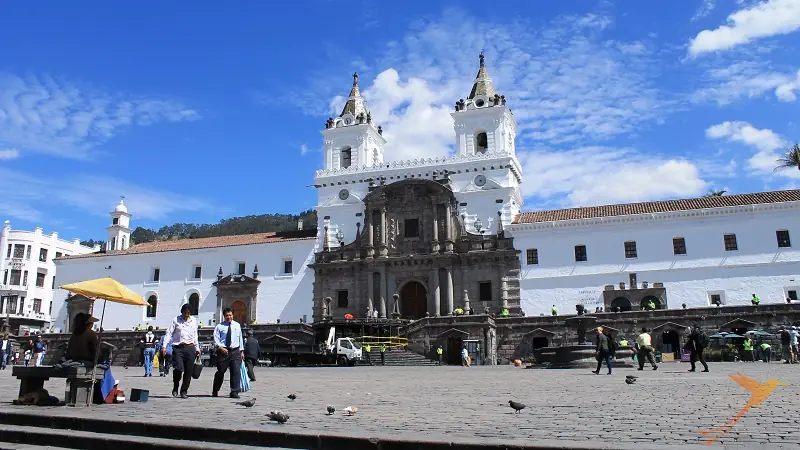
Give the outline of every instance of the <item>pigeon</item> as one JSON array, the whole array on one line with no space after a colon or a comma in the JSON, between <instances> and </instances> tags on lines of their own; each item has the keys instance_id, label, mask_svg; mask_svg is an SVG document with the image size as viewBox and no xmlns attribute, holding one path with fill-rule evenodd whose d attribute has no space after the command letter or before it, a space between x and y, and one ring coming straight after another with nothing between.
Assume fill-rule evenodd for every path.
<instances>
[{"instance_id":1,"label":"pigeon","mask_svg":"<svg viewBox=\"0 0 800 450\"><path fill-rule=\"evenodd\" d=\"M520 412L520 411L526 407L527 406L523 404L512 400L509 400L509 406L515 410L515 414Z\"/></svg>"},{"instance_id":2,"label":"pigeon","mask_svg":"<svg viewBox=\"0 0 800 450\"><path fill-rule=\"evenodd\" d=\"M630 385L635 383L636 382L636 378L627 378L626 377L625 382Z\"/></svg>"},{"instance_id":3,"label":"pigeon","mask_svg":"<svg viewBox=\"0 0 800 450\"><path fill-rule=\"evenodd\" d=\"M240 402L238 402L235 404L249 408L254 406L256 402L256 398L252 398L251 400Z\"/></svg>"},{"instance_id":4,"label":"pigeon","mask_svg":"<svg viewBox=\"0 0 800 450\"><path fill-rule=\"evenodd\" d=\"M345 407L343 411L347 413L348 416L351 416L356 414L358 410L359 409L351 406Z\"/></svg>"},{"instance_id":5,"label":"pigeon","mask_svg":"<svg viewBox=\"0 0 800 450\"><path fill-rule=\"evenodd\" d=\"M328 415L332 415L334 414L336 410L334 406L330 405L328 405L327 408Z\"/></svg>"},{"instance_id":6,"label":"pigeon","mask_svg":"<svg viewBox=\"0 0 800 450\"><path fill-rule=\"evenodd\" d=\"M266 416L271 420L269 421L274 421L279 423L282 424L287 422L289 418L290 417L286 414L280 411L272 411Z\"/></svg>"},{"instance_id":7,"label":"pigeon","mask_svg":"<svg viewBox=\"0 0 800 450\"><path fill-rule=\"evenodd\" d=\"M289 395L288 394L287 398L293 401L298 397L293 393Z\"/></svg>"},{"instance_id":8,"label":"pigeon","mask_svg":"<svg viewBox=\"0 0 800 450\"><path fill-rule=\"evenodd\" d=\"M629 375L628 376L627 374L626 379L634 379L634 380L638 378L637 376Z\"/></svg>"}]
</instances>

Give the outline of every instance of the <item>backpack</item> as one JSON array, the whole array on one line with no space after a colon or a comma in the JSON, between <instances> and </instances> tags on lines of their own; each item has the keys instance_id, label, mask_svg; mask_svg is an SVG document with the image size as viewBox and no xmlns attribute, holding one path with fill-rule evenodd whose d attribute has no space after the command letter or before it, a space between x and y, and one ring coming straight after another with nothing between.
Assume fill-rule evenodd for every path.
<instances>
[{"instance_id":1,"label":"backpack","mask_svg":"<svg viewBox=\"0 0 800 450\"><path fill-rule=\"evenodd\" d=\"M605 336L607 337L608 345L608 352L612 354L616 352L617 348L617 344L613 338L609 336Z\"/></svg>"}]
</instances>

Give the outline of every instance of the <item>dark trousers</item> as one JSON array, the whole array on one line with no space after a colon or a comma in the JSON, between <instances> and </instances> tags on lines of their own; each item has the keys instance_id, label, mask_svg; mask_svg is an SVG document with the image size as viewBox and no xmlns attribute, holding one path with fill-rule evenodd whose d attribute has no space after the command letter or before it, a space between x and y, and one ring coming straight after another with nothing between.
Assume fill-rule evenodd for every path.
<instances>
[{"instance_id":1,"label":"dark trousers","mask_svg":"<svg viewBox=\"0 0 800 450\"><path fill-rule=\"evenodd\" d=\"M743 350L744 355L743 353L744 359L746 361L755 362L755 359L754 350Z\"/></svg>"},{"instance_id":2,"label":"dark trousers","mask_svg":"<svg viewBox=\"0 0 800 450\"><path fill-rule=\"evenodd\" d=\"M7 363L7 356L8 356L5 351L1 350L0 351L0 361L1 367L3 370L6 369ZM9 342L9 346L10 348L10 344Z\"/></svg>"},{"instance_id":3,"label":"dark trousers","mask_svg":"<svg viewBox=\"0 0 800 450\"><path fill-rule=\"evenodd\" d=\"M703 353L704 348L699 348L695 350L691 350L690 357L691 371L695 371L696 365L696 361L700 361L703 366L705 371L708 371L708 366L705 360Z\"/></svg>"},{"instance_id":4,"label":"dark trousers","mask_svg":"<svg viewBox=\"0 0 800 450\"><path fill-rule=\"evenodd\" d=\"M174 347L172 356L173 368L173 391L178 391L179 383L182 381L180 388L180 393L187 393L192 379L193 367L196 357L196 349L194 345L183 347Z\"/></svg>"},{"instance_id":5,"label":"dark trousers","mask_svg":"<svg viewBox=\"0 0 800 450\"><path fill-rule=\"evenodd\" d=\"M167 374L169 373L170 365L171 365L172 355L170 354L162 353L159 362L159 369L160 373Z\"/></svg>"},{"instance_id":6,"label":"dark trousers","mask_svg":"<svg viewBox=\"0 0 800 450\"><path fill-rule=\"evenodd\" d=\"M366 358L366 362L367 364L371 364L371 357L370 352L364 352L364 354Z\"/></svg>"},{"instance_id":7,"label":"dark trousers","mask_svg":"<svg viewBox=\"0 0 800 450\"><path fill-rule=\"evenodd\" d=\"M249 377L250 381L256 381L256 378L254 372L254 365L255 365L257 361L255 359L251 358L245 358L246 369Z\"/></svg>"},{"instance_id":8,"label":"dark trousers","mask_svg":"<svg viewBox=\"0 0 800 450\"><path fill-rule=\"evenodd\" d=\"M239 348L230 350L225 355L217 349L217 370L214 377L212 392L217 394L223 383L226 369L230 371L230 383L231 393L240 392L241 374L241 351Z\"/></svg>"},{"instance_id":9,"label":"dark trousers","mask_svg":"<svg viewBox=\"0 0 800 450\"><path fill-rule=\"evenodd\" d=\"M599 373L602 366L603 361L605 361L608 368L608 373L611 374L612 372L612 356L610 352L604 351L600 351L597 357L597 367L595 372Z\"/></svg>"},{"instance_id":10,"label":"dark trousers","mask_svg":"<svg viewBox=\"0 0 800 450\"><path fill-rule=\"evenodd\" d=\"M384 365L385 361L385 352L381 352L380 354L381 358L381 365Z\"/></svg>"},{"instance_id":11,"label":"dark trousers","mask_svg":"<svg viewBox=\"0 0 800 450\"><path fill-rule=\"evenodd\" d=\"M638 352L638 357L639 369L643 369L645 362L645 357L649 363L650 363L652 367L657 367L653 357L653 351L652 347L641 347Z\"/></svg>"}]
</instances>

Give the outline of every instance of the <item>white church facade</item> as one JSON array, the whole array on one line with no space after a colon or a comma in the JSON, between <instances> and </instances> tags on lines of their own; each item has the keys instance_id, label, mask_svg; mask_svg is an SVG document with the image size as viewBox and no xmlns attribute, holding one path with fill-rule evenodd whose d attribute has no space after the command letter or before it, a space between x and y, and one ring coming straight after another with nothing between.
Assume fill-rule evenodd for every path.
<instances>
[{"instance_id":1,"label":"white church facade","mask_svg":"<svg viewBox=\"0 0 800 450\"><path fill-rule=\"evenodd\" d=\"M420 279L416 294L435 300L434 314L445 314L471 300L473 308L489 302L531 315L549 314L554 304L560 313L574 313L576 303L589 308L639 309L642 300L657 300L658 307L675 308L724 304L749 304L751 295L756 293L764 304L797 297L795 275L800 276L800 252L793 250L791 238L800 239L800 190L693 199L521 213L523 172L515 151L516 123L504 97L494 91L481 54L479 71L468 97L457 102L453 114L456 153L448 157L393 162L386 153L382 128L373 121L359 90L357 74L341 115L328 119L323 132L323 163L315 175L319 229L314 237L301 233L249 235L147 243L130 246L130 215L122 202L111 214L107 251L58 259L59 284L106 276L115 278L157 305L139 309L109 304L105 320L107 330L149 324L165 327L183 303L190 303L203 324L214 325L223 306L229 305L248 322L266 323L316 318L323 299L336 295L348 306L348 295L364 295L355 302L389 317L394 294L403 295L401 281L392 279L392 272L373 262L400 252L411 260L418 254L449 254L454 248L453 229L480 243L469 250L472 256L494 251L481 243L511 237L519 257L519 265L493 275L484 270L452 274L448 266L425 282ZM337 279L335 286L314 285L314 262L336 263L319 252L360 252L369 267L369 288ZM433 200L428 212L386 211L383 187L414 182L445 186L453 201ZM62 330L68 322L67 293L60 290L55 299L53 326Z\"/></svg>"}]
</instances>

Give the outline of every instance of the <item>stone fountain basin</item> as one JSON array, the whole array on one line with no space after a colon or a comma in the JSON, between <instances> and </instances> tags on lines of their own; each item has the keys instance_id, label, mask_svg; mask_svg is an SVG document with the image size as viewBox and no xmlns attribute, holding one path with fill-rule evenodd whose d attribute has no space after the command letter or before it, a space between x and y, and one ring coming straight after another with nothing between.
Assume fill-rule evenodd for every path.
<instances>
[{"instance_id":1,"label":"stone fountain basin","mask_svg":"<svg viewBox=\"0 0 800 450\"><path fill-rule=\"evenodd\" d=\"M584 344L580 345L570 345L555 347L548 347L540 348L534 351L534 355L539 363L545 368L560 369L583 368L596 368L597 362L594 345ZM615 354L615 358L612 363L613 367L633 367L634 365L632 358L634 353L632 348L628 347L618 349Z\"/></svg>"}]
</instances>

